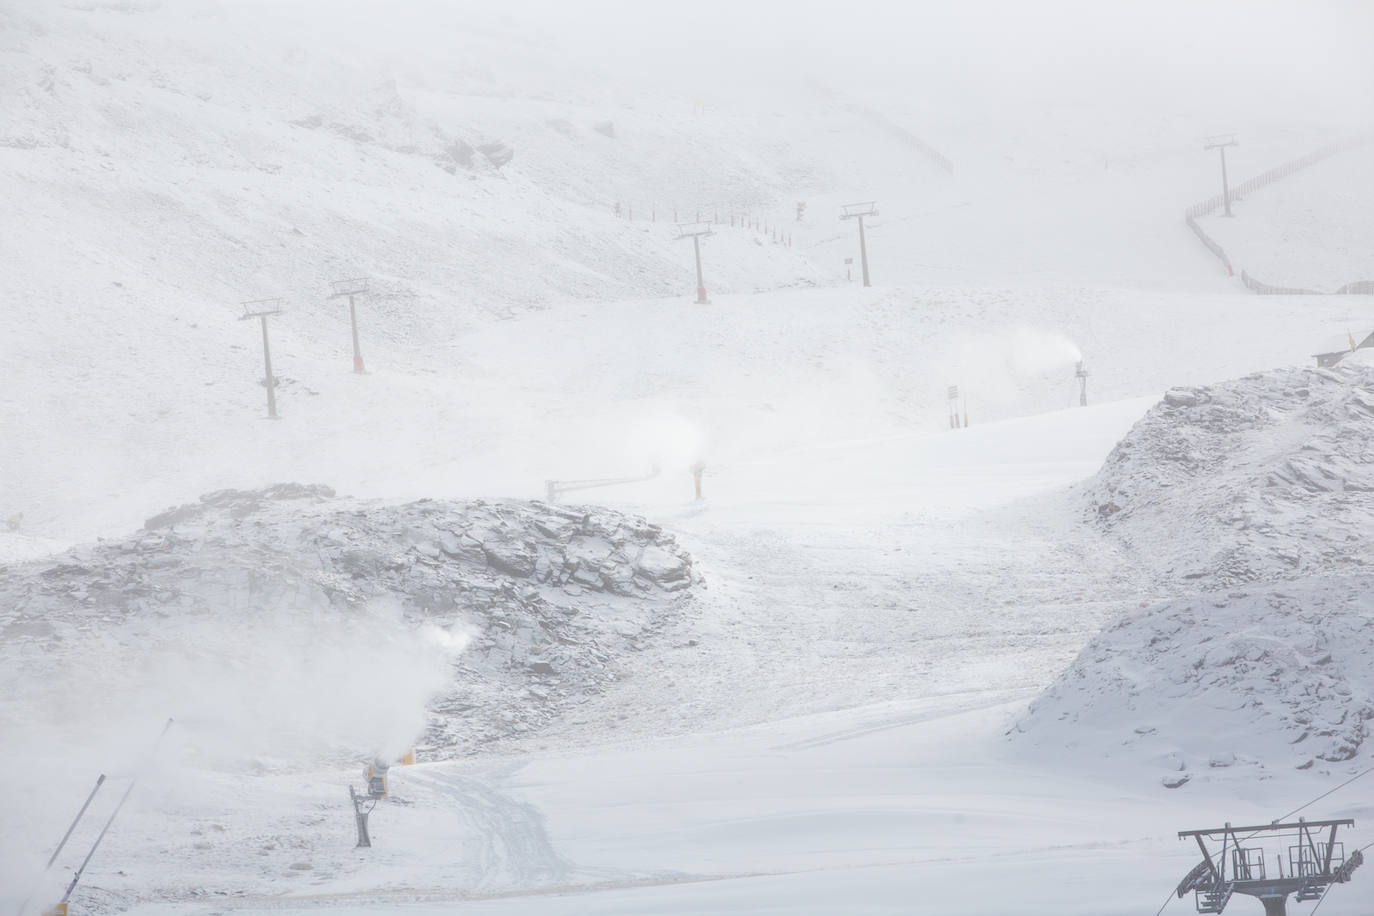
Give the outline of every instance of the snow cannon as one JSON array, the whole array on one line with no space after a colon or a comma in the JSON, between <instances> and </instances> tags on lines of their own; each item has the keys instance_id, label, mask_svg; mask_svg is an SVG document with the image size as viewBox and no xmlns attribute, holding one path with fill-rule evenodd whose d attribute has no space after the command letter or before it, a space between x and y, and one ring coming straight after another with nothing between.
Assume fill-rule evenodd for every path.
<instances>
[{"instance_id":1,"label":"snow cannon","mask_svg":"<svg viewBox=\"0 0 1374 916\"><path fill-rule=\"evenodd\" d=\"M43 910L42 916L68 916L68 901L62 901Z\"/></svg>"},{"instance_id":2,"label":"snow cannon","mask_svg":"<svg viewBox=\"0 0 1374 916\"><path fill-rule=\"evenodd\" d=\"M406 766L413 766L416 762L416 752L414 748L411 748L403 755L399 762L399 765Z\"/></svg>"},{"instance_id":3,"label":"snow cannon","mask_svg":"<svg viewBox=\"0 0 1374 916\"><path fill-rule=\"evenodd\" d=\"M368 765L365 771L365 780L369 797L374 798L383 798L389 795L388 773L389 765L379 760Z\"/></svg>"}]
</instances>

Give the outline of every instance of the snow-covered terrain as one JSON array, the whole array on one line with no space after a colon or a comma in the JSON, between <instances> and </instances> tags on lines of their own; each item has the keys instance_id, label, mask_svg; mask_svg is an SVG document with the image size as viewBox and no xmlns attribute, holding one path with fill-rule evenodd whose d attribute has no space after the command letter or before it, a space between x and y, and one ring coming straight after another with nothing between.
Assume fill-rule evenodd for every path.
<instances>
[{"instance_id":1,"label":"snow-covered terrain","mask_svg":"<svg viewBox=\"0 0 1374 916\"><path fill-rule=\"evenodd\" d=\"M1346 285L1374 278L1374 256L1365 240L1374 237L1374 218L1360 189L1367 181L1370 144L1365 142L1234 202L1232 219L1217 212L1200 220L1206 232L1221 244L1235 263L1268 285L1330 293Z\"/></svg>"},{"instance_id":2,"label":"snow-covered terrain","mask_svg":"<svg viewBox=\"0 0 1374 916\"><path fill-rule=\"evenodd\" d=\"M1250 296L1178 220L1184 207L1218 190L1203 135L1238 130L1246 161L1267 167L1364 130L1374 105L1365 4L1168 3L1147 16L1092 3L842 4L418 3L233 0L0 0L0 196L7 323L0 352L0 726L12 790L0 828L0 913L55 903L126 792L128 797L71 898L72 913L625 913L1127 914L1191 911L1170 892L1196 859L1176 830L1273 820L1374 764L1368 446L1374 430L1374 367L1360 354L1331 371L1308 368L1327 341L1374 327L1369 296ZM1233 220L1206 218L1238 265L1327 289L1361 277L1372 185L1348 152L1246 197ZM415 746L371 815L372 849L356 849L349 785ZM1367 776L1306 812L1355 818L1348 849L1373 841ZM267 421L261 329L239 303L282 296L269 328L278 420ZM367 276L357 315L367 374L354 374L348 316L330 281ZM709 304L697 304L694 257L676 222L713 220L701 249ZM856 225L839 208L869 199L879 208L864 224L874 287L862 287ZM100 773L110 778L52 869L42 867ZM1363 913L1367 874L1322 901L1323 916Z\"/></svg>"}]
</instances>

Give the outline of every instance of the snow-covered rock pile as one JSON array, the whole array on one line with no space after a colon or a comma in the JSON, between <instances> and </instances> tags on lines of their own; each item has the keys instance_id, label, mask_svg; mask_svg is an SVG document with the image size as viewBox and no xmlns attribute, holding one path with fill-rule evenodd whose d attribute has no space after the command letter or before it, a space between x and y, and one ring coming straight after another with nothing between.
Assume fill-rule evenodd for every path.
<instances>
[{"instance_id":1,"label":"snow-covered rock pile","mask_svg":"<svg viewBox=\"0 0 1374 916\"><path fill-rule=\"evenodd\" d=\"M1211 387L1171 390L1116 448L1088 489L1090 522L1121 543L1173 598L1126 612L1100 633L1018 722L1012 733L1018 741L1159 765L1162 784L1172 787L1233 766L1313 768L1365 765L1374 752L1368 737L1374 715L1374 396L1374 359L1357 353L1332 370L1279 369Z\"/></svg>"},{"instance_id":2,"label":"snow-covered rock pile","mask_svg":"<svg viewBox=\"0 0 1374 916\"><path fill-rule=\"evenodd\" d=\"M1359 353L1330 370L1292 368L1254 375L1222 385L1171 390L1112 452L1089 489L1090 511L1106 529L1134 550L1139 562L1173 580L1188 581L1209 588L1319 574L1374 569L1374 553L1369 549L1374 531L1374 361Z\"/></svg>"},{"instance_id":3,"label":"snow-covered rock pile","mask_svg":"<svg viewBox=\"0 0 1374 916\"><path fill-rule=\"evenodd\" d=\"M1164 785L1177 787L1199 773L1234 766L1319 768L1359 758L1364 766L1374 754L1369 734L1374 724L1374 576L1316 578L1287 586L1177 599L1125 614L1097 636L1015 727L1018 736L1049 747L1063 747L1159 764Z\"/></svg>"},{"instance_id":4,"label":"snow-covered rock pile","mask_svg":"<svg viewBox=\"0 0 1374 916\"><path fill-rule=\"evenodd\" d=\"M449 644L466 646L446 663L446 680L431 697L425 740L444 754L458 754L514 734L527 733L617 677L617 657L638 649L673 617L699 577L672 537L644 520L604 510L519 502L423 500L401 505L338 499L328 487L289 484L256 491L220 491L151 519L137 536L75 549L57 558L0 568L0 663L7 697L23 696L23 683L49 681L81 657L97 659L91 667L121 667L125 661L93 653L91 645L138 648L183 643L186 652L217 651L203 642L224 638L223 655L241 651L245 661L266 642L287 639L306 654L330 652L331 634L350 627L374 634L379 657L391 660L373 670L370 650L357 651L357 680L404 677L407 659L386 654L404 628L430 628ZM264 631L252 646L238 648L215 626ZM47 657L66 659L62 669L44 665ZM282 621L302 631L285 637Z\"/></svg>"}]
</instances>

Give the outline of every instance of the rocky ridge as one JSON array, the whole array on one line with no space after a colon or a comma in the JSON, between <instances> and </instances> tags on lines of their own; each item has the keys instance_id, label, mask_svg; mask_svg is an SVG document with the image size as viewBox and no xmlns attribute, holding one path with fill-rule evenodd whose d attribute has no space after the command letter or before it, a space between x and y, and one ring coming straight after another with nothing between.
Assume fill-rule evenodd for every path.
<instances>
[{"instance_id":1,"label":"rocky ridge","mask_svg":"<svg viewBox=\"0 0 1374 916\"><path fill-rule=\"evenodd\" d=\"M1162 767L1161 784L1174 789L1203 774L1223 774L1235 766L1316 768L1346 767L1374 756L1369 730L1374 717L1374 398L1374 358L1357 352L1332 369L1283 368L1212 386L1173 389L1121 440L1083 494L1086 522L1126 549L1168 598L1125 611L1090 642L1060 678L1038 698L1011 731L1015 740L1051 747L1076 746L1097 756L1126 757Z\"/></svg>"},{"instance_id":2,"label":"rocky ridge","mask_svg":"<svg viewBox=\"0 0 1374 916\"><path fill-rule=\"evenodd\" d=\"M1114 449L1088 488L1088 512L1104 530L1134 550L1140 562L1173 583L1190 582L1204 588L1227 588L1253 582L1374 569L1374 554L1368 548L1374 536L1374 361L1360 354L1331 369L1290 368L1258 374L1220 385L1171 390Z\"/></svg>"},{"instance_id":3,"label":"rocky ridge","mask_svg":"<svg viewBox=\"0 0 1374 916\"><path fill-rule=\"evenodd\" d=\"M514 501L419 501L400 505L338 498L328 487L288 484L254 491L222 490L149 519L141 532L125 540L98 542L47 560L0 567L0 664L14 687L42 675L47 650L85 640L116 640L122 644L161 638L190 619L252 620L281 609L324 626L365 617L379 602L398 609L405 621L459 631L472 640L453 662L449 682L430 703L425 739L438 757L458 755L533 731L617 678L617 659L644 646L682 611L700 577L670 534L644 520L611 511Z\"/></svg>"}]
</instances>

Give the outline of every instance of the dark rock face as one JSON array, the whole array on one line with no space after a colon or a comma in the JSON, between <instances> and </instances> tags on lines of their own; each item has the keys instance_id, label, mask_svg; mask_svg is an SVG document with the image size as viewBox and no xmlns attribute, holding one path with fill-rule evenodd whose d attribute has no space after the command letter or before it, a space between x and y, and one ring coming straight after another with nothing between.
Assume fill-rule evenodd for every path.
<instances>
[{"instance_id":1,"label":"dark rock face","mask_svg":"<svg viewBox=\"0 0 1374 916\"><path fill-rule=\"evenodd\" d=\"M156 515L132 538L75 549L57 559L0 568L0 666L43 650L45 642L102 630L128 635L151 631L172 615L243 616L283 608L320 613L325 624L364 614L378 601L397 606L410 623L454 628L473 635L467 650L455 659L451 684L432 701L426 742L452 756L532 731L617 678L616 657L639 649L683 610L692 586L700 581L690 558L658 525L608 510L512 501L421 501L400 505L342 499L325 486L284 484L253 491L224 490Z\"/></svg>"}]
</instances>

